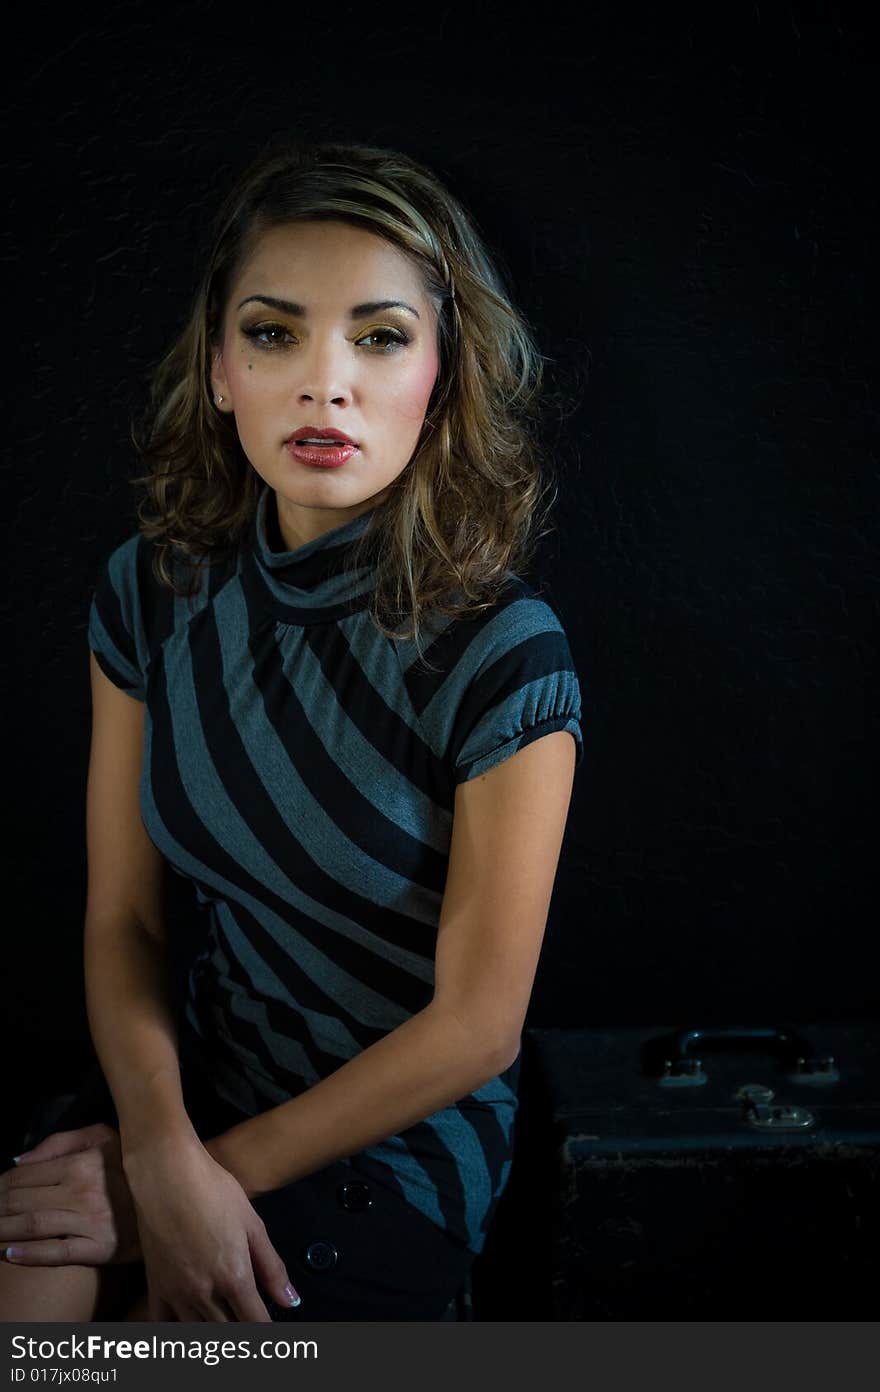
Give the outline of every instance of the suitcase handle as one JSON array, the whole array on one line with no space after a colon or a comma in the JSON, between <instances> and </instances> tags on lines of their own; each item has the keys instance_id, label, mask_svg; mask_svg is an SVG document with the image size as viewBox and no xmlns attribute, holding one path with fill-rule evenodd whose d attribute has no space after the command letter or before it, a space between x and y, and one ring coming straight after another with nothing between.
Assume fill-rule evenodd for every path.
<instances>
[{"instance_id":1,"label":"suitcase handle","mask_svg":"<svg viewBox=\"0 0 880 1392\"><path fill-rule=\"evenodd\" d=\"M672 1042L675 1059L687 1059L691 1047L699 1043L741 1045L747 1045L767 1041L767 1051L775 1054L782 1059L810 1056L813 1052L809 1044L792 1030L775 1027L718 1026L714 1027L696 1027L679 1031Z\"/></svg>"},{"instance_id":2,"label":"suitcase handle","mask_svg":"<svg viewBox=\"0 0 880 1392\"><path fill-rule=\"evenodd\" d=\"M678 1030L664 1040L654 1040L645 1051L646 1071L655 1075L661 1087L678 1087L699 1086L708 1080L702 1066L702 1059L695 1056L693 1049L699 1044L724 1048L749 1048L760 1047L762 1052L774 1053L785 1067L790 1081L826 1085L840 1079L832 1057L819 1057L809 1043L793 1029L767 1026L710 1026Z\"/></svg>"}]
</instances>

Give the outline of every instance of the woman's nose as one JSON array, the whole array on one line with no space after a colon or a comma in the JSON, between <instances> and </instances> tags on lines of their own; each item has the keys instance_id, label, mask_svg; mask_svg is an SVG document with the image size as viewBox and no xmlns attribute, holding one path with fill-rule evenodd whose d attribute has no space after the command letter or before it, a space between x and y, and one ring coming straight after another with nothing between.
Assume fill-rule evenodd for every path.
<instances>
[{"instance_id":1,"label":"woman's nose","mask_svg":"<svg viewBox=\"0 0 880 1392\"><path fill-rule=\"evenodd\" d=\"M354 385L355 364L352 360L351 346L346 340L341 341L327 337L315 340L297 354L297 390L301 399L336 401L350 398Z\"/></svg>"}]
</instances>

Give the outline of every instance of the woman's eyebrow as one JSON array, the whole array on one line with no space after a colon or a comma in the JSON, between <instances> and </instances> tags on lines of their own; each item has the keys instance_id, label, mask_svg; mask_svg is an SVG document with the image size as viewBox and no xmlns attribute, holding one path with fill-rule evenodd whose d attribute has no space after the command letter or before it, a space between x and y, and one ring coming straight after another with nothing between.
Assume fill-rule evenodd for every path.
<instances>
[{"instance_id":1,"label":"woman's eyebrow","mask_svg":"<svg viewBox=\"0 0 880 1392\"><path fill-rule=\"evenodd\" d=\"M249 302L257 302L295 317L306 318L307 312L306 307L298 303L261 295L254 295L245 298L236 308L240 309ZM401 308L420 318L418 311L405 302L390 300L381 300L354 305L349 312L352 319L369 315L391 308Z\"/></svg>"}]
</instances>

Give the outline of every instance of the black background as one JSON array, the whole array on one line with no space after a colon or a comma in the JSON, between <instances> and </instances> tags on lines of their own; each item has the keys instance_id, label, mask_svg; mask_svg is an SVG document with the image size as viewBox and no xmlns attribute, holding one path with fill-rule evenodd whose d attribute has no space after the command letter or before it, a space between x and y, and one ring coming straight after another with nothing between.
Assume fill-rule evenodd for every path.
<instances>
[{"instance_id":1,"label":"black background","mask_svg":"<svg viewBox=\"0 0 880 1392\"><path fill-rule=\"evenodd\" d=\"M81 964L85 877L84 795L90 724L86 624L92 588L106 554L134 530L129 423L143 405L150 371L185 315L216 203L232 177L267 143L293 135L397 147L430 165L471 210L548 357L548 386L574 392L577 410L546 422L562 478L556 532L544 545L537 579L565 622L582 685L584 746L529 1023L542 1026L877 1019L880 994L875 898L878 598L876 319L875 47L853 8L806 4L720 8L588 5L580 29L566 10L519 14L501 3L394 9L361 4L277 10L132 3L101 10L28 8L5 82L4 188L6 505L7 827L4 1129L13 1139L35 1100L75 1078L88 1053Z\"/></svg>"}]
</instances>

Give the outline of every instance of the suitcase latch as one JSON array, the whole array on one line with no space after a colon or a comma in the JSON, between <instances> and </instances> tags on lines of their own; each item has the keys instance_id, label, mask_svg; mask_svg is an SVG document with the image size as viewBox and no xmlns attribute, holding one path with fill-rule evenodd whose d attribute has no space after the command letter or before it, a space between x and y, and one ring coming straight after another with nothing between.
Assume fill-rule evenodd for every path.
<instances>
[{"instance_id":1,"label":"suitcase latch","mask_svg":"<svg viewBox=\"0 0 880 1392\"><path fill-rule=\"evenodd\" d=\"M761 1103L748 1099L744 1104L744 1119L751 1125L762 1130L801 1130L814 1125L815 1118L813 1114L803 1107L780 1103Z\"/></svg>"}]
</instances>

